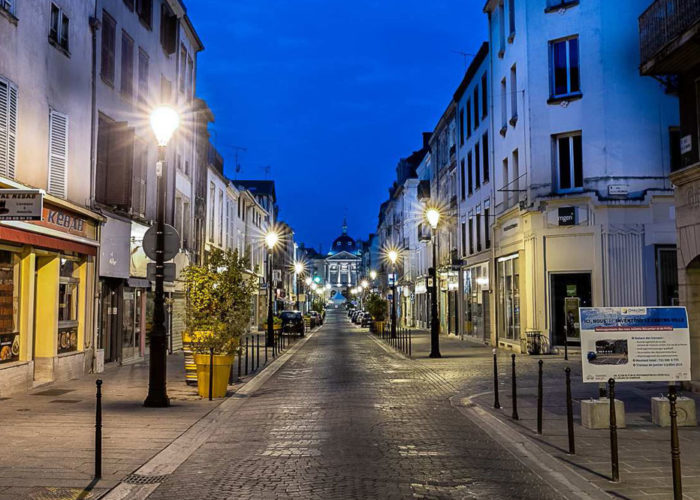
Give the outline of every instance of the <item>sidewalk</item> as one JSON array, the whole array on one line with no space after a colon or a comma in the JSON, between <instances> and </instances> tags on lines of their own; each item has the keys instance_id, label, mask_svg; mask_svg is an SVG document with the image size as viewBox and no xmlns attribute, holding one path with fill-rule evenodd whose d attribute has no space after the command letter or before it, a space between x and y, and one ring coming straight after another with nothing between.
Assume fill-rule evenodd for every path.
<instances>
[{"instance_id":1,"label":"sidewalk","mask_svg":"<svg viewBox=\"0 0 700 500\"><path fill-rule=\"evenodd\" d=\"M4 452L0 457L0 500L24 498L35 499L85 499L98 498L159 452L226 399L209 401L198 396L196 387L185 384L184 359L181 352L168 356L168 376L167 389L172 405L168 408L143 408L148 386L148 364L144 362L137 364L111 367L101 374L91 374L78 379L44 386L29 393L0 400L0 421L5 429L3 443ZM94 483L95 381L98 377L103 380L103 450L102 479ZM237 390L255 374L251 374L229 388L229 395ZM264 354L261 353L259 373L264 367Z\"/></svg>"},{"instance_id":2,"label":"sidewalk","mask_svg":"<svg viewBox=\"0 0 700 500\"><path fill-rule=\"evenodd\" d=\"M499 395L501 410L494 410L492 347L451 336L440 336L441 359L430 359L430 332L413 330L413 357L418 364L433 371L454 386L463 405L476 404L486 412L517 431L569 469L616 498L669 499L673 497L670 446L670 428L659 428L651 422L651 397L667 393L667 385L663 383L616 383L616 398L625 403L627 428L618 430L620 483L610 482L610 435L608 430L588 430L580 425L580 400L598 397L598 385L582 383L580 353L570 354L568 363L561 355L530 356L516 355L518 421L512 420L511 377L511 352L502 350L498 351ZM696 451L700 446L700 428L696 427L679 427L684 499L700 499L700 454ZM569 455L566 419L565 378L564 368L571 367L572 392L574 403L574 427L576 455ZM536 433L538 362L543 359L543 436ZM680 395L694 398L700 408L700 395L683 391Z\"/></svg>"}]
</instances>

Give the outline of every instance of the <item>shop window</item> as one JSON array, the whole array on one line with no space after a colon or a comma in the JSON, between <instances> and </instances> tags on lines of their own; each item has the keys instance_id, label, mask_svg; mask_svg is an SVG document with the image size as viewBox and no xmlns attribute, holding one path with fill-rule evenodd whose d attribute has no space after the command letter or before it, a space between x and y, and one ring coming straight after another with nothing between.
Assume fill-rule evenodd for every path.
<instances>
[{"instance_id":1,"label":"shop window","mask_svg":"<svg viewBox=\"0 0 700 500\"><path fill-rule=\"evenodd\" d=\"M498 319L499 337L514 341L518 341L520 337L520 314L519 291L519 258L516 256L500 259L498 262L498 288L499 312Z\"/></svg>"},{"instance_id":2,"label":"shop window","mask_svg":"<svg viewBox=\"0 0 700 500\"><path fill-rule=\"evenodd\" d=\"M0 251L0 364L19 360L19 352L20 346L18 329L19 293L19 259L16 254L6 251Z\"/></svg>"},{"instance_id":3,"label":"shop window","mask_svg":"<svg viewBox=\"0 0 700 500\"><path fill-rule=\"evenodd\" d=\"M65 258L61 258L59 285L58 328L58 335L57 350L59 354L63 353L76 351L78 346L78 322L79 294L80 284L78 276L78 265L76 261Z\"/></svg>"}]
</instances>

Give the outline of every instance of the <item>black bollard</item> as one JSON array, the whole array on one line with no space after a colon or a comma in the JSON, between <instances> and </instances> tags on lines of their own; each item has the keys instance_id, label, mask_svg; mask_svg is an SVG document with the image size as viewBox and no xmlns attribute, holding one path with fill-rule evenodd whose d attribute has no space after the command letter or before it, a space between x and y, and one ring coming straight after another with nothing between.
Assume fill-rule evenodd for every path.
<instances>
[{"instance_id":1,"label":"black bollard","mask_svg":"<svg viewBox=\"0 0 700 500\"><path fill-rule=\"evenodd\" d=\"M210 370L209 377L209 391L208 393L209 397L209 401L212 401L213 397L213 389L214 367L213 362L214 352L213 347L211 347L210 350L210 362L209 366Z\"/></svg>"},{"instance_id":2,"label":"black bollard","mask_svg":"<svg viewBox=\"0 0 700 500\"><path fill-rule=\"evenodd\" d=\"M541 435L542 433L542 423L543 401L543 360L538 360L538 389L537 412L537 433Z\"/></svg>"},{"instance_id":3,"label":"black bollard","mask_svg":"<svg viewBox=\"0 0 700 500\"><path fill-rule=\"evenodd\" d=\"M619 482L619 472L618 451L617 434L614 387L615 383L614 378L610 378L608 382L609 386L610 416L609 418L610 422L609 426L610 430L611 457L612 475L612 482Z\"/></svg>"},{"instance_id":4,"label":"black bollard","mask_svg":"<svg viewBox=\"0 0 700 500\"><path fill-rule=\"evenodd\" d=\"M259 370L260 366L260 336L256 334L256 371Z\"/></svg>"},{"instance_id":5,"label":"black bollard","mask_svg":"<svg viewBox=\"0 0 700 500\"><path fill-rule=\"evenodd\" d=\"M677 419L677 411L676 407L677 397L675 384L669 385L669 392L668 396L670 409L671 429L671 447L674 500L682 500L682 488L681 469L680 452Z\"/></svg>"},{"instance_id":6,"label":"black bollard","mask_svg":"<svg viewBox=\"0 0 700 500\"><path fill-rule=\"evenodd\" d=\"M237 379L238 380L240 380L241 376L242 351L242 347L239 345L238 350L237 348L238 360ZM240 340L239 343L240 344Z\"/></svg>"},{"instance_id":7,"label":"black bollard","mask_svg":"<svg viewBox=\"0 0 700 500\"><path fill-rule=\"evenodd\" d=\"M100 479L102 474L102 405L101 401L102 397L101 389L102 383L102 379L96 379L96 412L95 435L95 454L94 475L95 479Z\"/></svg>"},{"instance_id":8,"label":"black bollard","mask_svg":"<svg viewBox=\"0 0 700 500\"><path fill-rule=\"evenodd\" d=\"M517 393L516 372L516 368L515 364L516 354L511 354L512 362L512 403L513 407L512 412L512 418L515 420L519 420L517 408Z\"/></svg>"},{"instance_id":9,"label":"black bollard","mask_svg":"<svg viewBox=\"0 0 700 500\"><path fill-rule=\"evenodd\" d=\"M245 375L247 376L249 372L249 365L248 367L249 361L248 362L249 357L249 338L250 337L246 336L245 343Z\"/></svg>"},{"instance_id":10,"label":"black bollard","mask_svg":"<svg viewBox=\"0 0 700 500\"><path fill-rule=\"evenodd\" d=\"M565 338L565 354L564 359L568 361L568 338Z\"/></svg>"},{"instance_id":11,"label":"black bollard","mask_svg":"<svg viewBox=\"0 0 700 500\"><path fill-rule=\"evenodd\" d=\"M501 408L499 400L498 377L497 354L497 349L493 349L493 359L494 389L494 408L499 409Z\"/></svg>"},{"instance_id":12,"label":"black bollard","mask_svg":"<svg viewBox=\"0 0 700 500\"><path fill-rule=\"evenodd\" d=\"M268 347L266 342L264 343L265 359L265 365L267 365L268 361Z\"/></svg>"},{"instance_id":13,"label":"black bollard","mask_svg":"<svg viewBox=\"0 0 700 500\"><path fill-rule=\"evenodd\" d=\"M569 444L569 454L575 454L574 426L573 423L573 409L572 400L571 385L570 376L571 370L568 366L565 370L566 376L566 397L567 419L568 438Z\"/></svg>"},{"instance_id":14,"label":"black bollard","mask_svg":"<svg viewBox=\"0 0 700 500\"><path fill-rule=\"evenodd\" d=\"M410 329L408 331L408 350L409 358L412 358L412 333Z\"/></svg>"}]
</instances>

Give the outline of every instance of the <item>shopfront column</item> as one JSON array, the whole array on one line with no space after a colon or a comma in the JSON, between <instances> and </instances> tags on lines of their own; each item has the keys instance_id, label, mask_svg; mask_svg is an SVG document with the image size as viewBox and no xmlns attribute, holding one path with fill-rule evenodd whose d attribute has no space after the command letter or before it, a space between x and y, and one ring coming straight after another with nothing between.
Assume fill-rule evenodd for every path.
<instances>
[{"instance_id":1,"label":"shopfront column","mask_svg":"<svg viewBox=\"0 0 700 500\"><path fill-rule=\"evenodd\" d=\"M19 330L20 336L20 361L25 361L30 360L33 346L34 316L35 292L35 285L34 285L36 265L36 256L29 248L21 254L20 261L20 298Z\"/></svg>"},{"instance_id":2,"label":"shopfront column","mask_svg":"<svg viewBox=\"0 0 700 500\"><path fill-rule=\"evenodd\" d=\"M60 266L60 258L56 256L44 257L37 257L36 268L36 299L34 351L35 355L35 380L53 380L53 359L57 353L58 309L58 294Z\"/></svg>"}]
</instances>

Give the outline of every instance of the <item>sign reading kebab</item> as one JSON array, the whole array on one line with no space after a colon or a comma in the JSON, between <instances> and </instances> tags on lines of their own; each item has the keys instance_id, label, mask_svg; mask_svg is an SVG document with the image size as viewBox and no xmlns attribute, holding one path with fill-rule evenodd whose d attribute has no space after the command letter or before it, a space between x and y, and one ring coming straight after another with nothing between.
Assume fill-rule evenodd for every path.
<instances>
[{"instance_id":1,"label":"sign reading kebab","mask_svg":"<svg viewBox=\"0 0 700 500\"><path fill-rule=\"evenodd\" d=\"M618 382L641 381L682 381L691 380L689 331L687 313L685 307L605 307L595 308L585 307L579 309L580 321L582 372L584 382L605 382L612 377Z\"/></svg>"},{"instance_id":2,"label":"sign reading kebab","mask_svg":"<svg viewBox=\"0 0 700 500\"><path fill-rule=\"evenodd\" d=\"M42 219L43 199L43 193L39 190L0 189L0 220L32 220L39 221Z\"/></svg>"}]
</instances>

